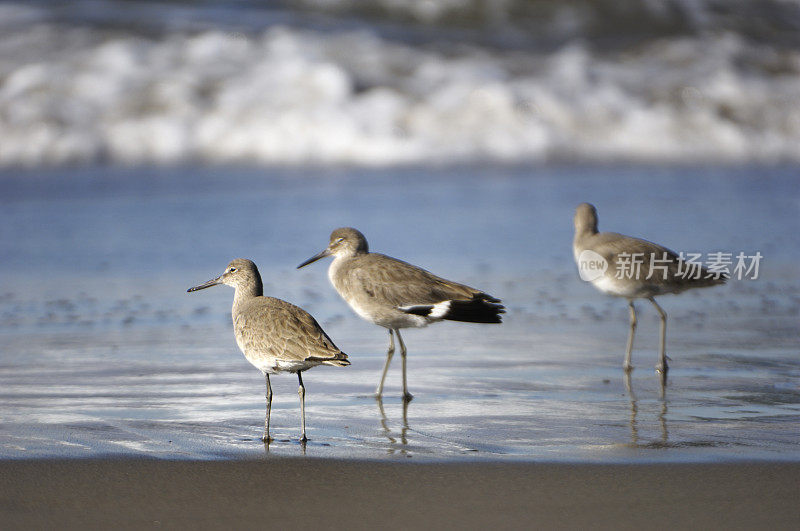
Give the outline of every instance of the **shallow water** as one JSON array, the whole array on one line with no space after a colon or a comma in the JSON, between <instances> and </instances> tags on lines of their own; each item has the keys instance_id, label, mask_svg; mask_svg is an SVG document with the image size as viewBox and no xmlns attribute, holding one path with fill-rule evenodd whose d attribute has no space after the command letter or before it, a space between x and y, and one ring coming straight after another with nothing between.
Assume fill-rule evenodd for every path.
<instances>
[{"instance_id":1,"label":"shallow water","mask_svg":"<svg viewBox=\"0 0 800 531\"><path fill-rule=\"evenodd\" d=\"M0 458L115 455L216 459L277 455L382 459L449 460L453 459L617 462L800 459L800 275L796 242L800 196L797 168L636 168L632 167L494 168L375 170L126 169L106 168L2 173L0 184ZM402 333L409 350L409 387L415 397L405 411L399 396L399 363L391 368L382 405L372 398L388 340L386 332L357 318L332 290L321 262L297 272L294 266L323 247L332 227L354 224L366 234L372 249L402 258L502 297L509 311L501 327L447 323ZM763 253L759 278L659 300L669 314L668 347L672 369L663 395L653 369L658 343L657 315L648 303L640 303L632 379L627 383L621 368L627 330L626 303L603 296L579 280L571 256L573 206L588 199L598 206L601 228L646 237L679 250ZM242 358L232 338L229 311L233 291L224 287L187 295L185 289L218 274L231 258L250 257L261 267L267 293L297 303L313 313L354 363L346 368L319 367L305 374L309 445L300 447L296 379L289 374L273 377L273 443L267 448L259 441L264 405L262 377Z\"/></svg>"}]
</instances>

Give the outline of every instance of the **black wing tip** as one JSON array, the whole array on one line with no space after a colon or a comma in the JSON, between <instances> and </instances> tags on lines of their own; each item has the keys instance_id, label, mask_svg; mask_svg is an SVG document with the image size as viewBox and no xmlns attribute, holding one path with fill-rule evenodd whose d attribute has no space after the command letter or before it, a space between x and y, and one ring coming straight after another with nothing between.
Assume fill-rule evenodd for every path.
<instances>
[{"instance_id":1,"label":"black wing tip","mask_svg":"<svg viewBox=\"0 0 800 531\"><path fill-rule=\"evenodd\" d=\"M344 352L340 352L333 357L327 358L315 356L310 356L307 360L324 364L335 366L340 366L342 367L352 365L347 356Z\"/></svg>"},{"instance_id":2,"label":"black wing tip","mask_svg":"<svg viewBox=\"0 0 800 531\"><path fill-rule=\"evenodd\" d=\"M499 299L491 298L493 302L486 299L481 294L469 300L457 300L441 301L449 303L449 305L446 312L438 317L439 319L463 322L469 322L489 324L498 324L502 322L501 314L506 312L505 307L499 303ZM425 317L429 317L434 310L435 305L431 304L425 305L416 305L400 308L404 313Z\"/></svg>"}]
</instances>

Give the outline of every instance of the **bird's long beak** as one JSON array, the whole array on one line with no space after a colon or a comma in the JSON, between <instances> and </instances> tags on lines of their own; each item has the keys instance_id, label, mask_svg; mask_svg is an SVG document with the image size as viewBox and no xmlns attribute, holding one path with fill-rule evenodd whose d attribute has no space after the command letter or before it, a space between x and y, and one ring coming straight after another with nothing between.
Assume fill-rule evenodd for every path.
<instances>
[{"instance_id":1,"label":"bird's long beak","mask_svg":"<svg viewBox=\"0 0 800 531\"><path fill-rule=\"evenodd\" d=\"M200 290L208 288L222 283L221 280L221 276L219 276L206 282L188 289L187 292L191 292Z\"/></svg>"},{"instance_id":2,"label":"bird's long beak","mask_svg":"<svg viewBox=\"0 0 800 531\"><path fill-rule=\"evenodd\" d=\"M327 248L315 255L310 258L296 267L299 269L303 267L319 260L330 255L331 255L331 251Z\"/></svg>"}]
</instances>

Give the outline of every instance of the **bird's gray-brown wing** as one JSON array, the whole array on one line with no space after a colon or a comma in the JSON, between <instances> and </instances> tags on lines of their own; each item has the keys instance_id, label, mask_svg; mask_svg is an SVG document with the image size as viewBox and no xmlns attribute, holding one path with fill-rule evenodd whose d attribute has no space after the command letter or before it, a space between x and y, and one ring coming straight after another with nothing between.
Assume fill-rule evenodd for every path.
<instances>
[{"instance_id":1,"label":"bird's gray-brown wing","mask_svg":"<svg viewBox=\"0 0 800 531\"><path fill-rule=\"evenodd\" d=\"M692 287L701 287L724 283L725 278L708 278L709 272L704 267L690 265L681 259L677 253L665 247L649 241L619 234L606 232L597 234L592 237L589 247L607 260L609 265L608 271L613 274L622 271L635 273L639 279L656 286L670 285L672 289L682 290ZM632 266L639 269L630 269Z\"/></svg>"},{"instance_id":2,"label":"bird's gray-brown wing","mask_svg":"<svg viewBox=\"0 0 800 531\"><path fill-rule=\"evenodd\" d=\"M479 297L491 302L501 302L474 288L444 279L414 265L378 253L371 253L356 258L348 263L345 270L340 271L340 288L397 307L412 305L433 304L449 300L468 300Z\"/></svg>"},{"instance_id":3,"label":"bird's gray-brown wing","mask_svg":"<svg viewBox=\"0 0 800 531\"><path fill-rule=\"evenodd\" d=\"M348 364L347 357L333 342L313 317L304 310L288 302L270 297L257 297L248 302L237 315L234 325L236 336L246 352L261 353L284 360L332 362L344 365Z\"/></svg>"}]
</instances>

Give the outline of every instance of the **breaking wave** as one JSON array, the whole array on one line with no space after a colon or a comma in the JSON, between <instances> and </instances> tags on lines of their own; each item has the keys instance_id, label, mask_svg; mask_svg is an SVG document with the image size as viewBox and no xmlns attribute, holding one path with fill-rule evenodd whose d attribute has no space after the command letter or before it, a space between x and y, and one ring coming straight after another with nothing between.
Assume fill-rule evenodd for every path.
<instances>
[{"instance_id":1,"label":"breaking wave","mask_svg":"<svg viewBox=\"0 0 800 531\"><path fill-rule=\"evenodd\" d=\"M409 10L379 23L360 14L313 10L312 1L284 11L259 12L178 4L165 8L163 19L149 11L146 24L122 19L132 2L92 2L106 11L54 16L46 5L0 4L0 166L109 162L142 164L179 162L378 165L482 161L513 162L565 160L663 162L800 162L800 45L790 39L772 39L739 31L735 25L691 19L679 31L654 29L649 36L626 41L612 38L615 26L582 25L557 14L562 30L550 38L528 39L521 27L509 25L509 35L484 24L441 27L441 20L407 21L425 2L406 1ZM800 4L783 1L782 23L798 25ZM575 10L589 2L565 2Z\"/></svg>"}]
</instances>

